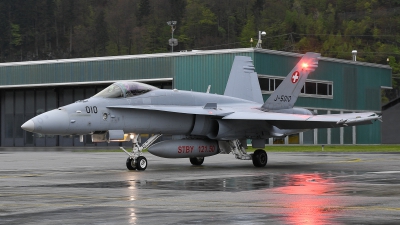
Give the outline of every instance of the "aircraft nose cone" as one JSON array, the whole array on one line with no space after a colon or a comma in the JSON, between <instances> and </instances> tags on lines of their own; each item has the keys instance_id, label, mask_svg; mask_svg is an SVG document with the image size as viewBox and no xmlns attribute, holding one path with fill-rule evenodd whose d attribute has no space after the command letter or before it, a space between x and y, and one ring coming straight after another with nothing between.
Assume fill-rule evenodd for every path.
<instances>
[{"instance_id":1,"label":"aircraft nose cone","mask_svg":"<svg viewBox=\"0 0 400 225\"><path fill-rule=\"evenodd\" d=\"M34 131L35 125L33 121L32 120L28 120L28 121L24 123L21 127L22 129L27 131L32 132Z\"/></svg>"},{"instance_id":2,"label":"aircraft nose cone","mask_svg":"<svg viewBox=\"0 0 400 225\"><path fill-rule=\"evenodd\" d=\"M32 125L32 129L34 128L34 133L46 134L50 134L54 135L57 134L67 134L70 122L68 112L56 109L41 114L29 120L33 122L31 125L35 124L34 125L34 127ZM28 127L29 122L30 121L26 122L26 123Z\"/></svg>"}]
</instances>

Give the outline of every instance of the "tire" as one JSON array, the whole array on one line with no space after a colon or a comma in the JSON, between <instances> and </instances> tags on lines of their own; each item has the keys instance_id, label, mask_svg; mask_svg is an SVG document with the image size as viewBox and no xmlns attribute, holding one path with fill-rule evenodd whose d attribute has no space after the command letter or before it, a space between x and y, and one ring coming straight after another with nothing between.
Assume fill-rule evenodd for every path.
<instances>
[{"instance_id":1,"label":"tire","mask_svg":"<svg viewBox=\"0 0 400 225\"><path fill-rule=\"evenodd\" d=\"M202 164L204 161L204 157L193 157L195 158L190 158L190 161L192 165L198 165L196 166L202 165Z\"/></svg>"},{"instance_id":2,"label":"tire","mask_svg":"<svg viewBox=\"0 0 400 225\"><path fill-rule=\"evenodd\" d=\"M136 170L136 165L134 164L134 160L129 157L128 157L126 161L126 166L128 170Z\"/></svg>"},{"instance_id":3,"label":"tire","mask_svg":"<svg viewBox=\"0 0 400 225\"><path fill-rule=\"evenodd\" d=\"M145 157L141 156L139 156L136 161L136 169L140 171L144 171L147 167L147 159Z\"/></svg>"},{"instance_id":4,"label":"tire","mask_svg":"<svg viewBox=\"0 0 400 225\"><path fill-rule=\"evenodd\" d=\"M268 159L267 153L263 150L260 149L256 150L252 156L253 165L256 167L265 167L267 163Z\"/></svg>"}]
</instances>

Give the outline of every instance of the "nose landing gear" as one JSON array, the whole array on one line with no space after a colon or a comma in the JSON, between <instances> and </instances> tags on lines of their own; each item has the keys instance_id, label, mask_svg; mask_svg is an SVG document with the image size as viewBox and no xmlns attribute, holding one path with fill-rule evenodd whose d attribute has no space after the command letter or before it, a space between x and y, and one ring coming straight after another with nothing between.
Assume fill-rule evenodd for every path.
<instances>
[{"instance_id":1,"label":"nose landing gear","mask_svg":"<svg viewBox=\"0 0 400 225\"><path fill-rule=\"evenodd\" d=\"M130 157L128 157L126 161L126 166L128 170L136 170L136 164L134 159Z\"/></svg>"},{"instance_id":2,"label":"nose landing gear","mask_svg":"<svg viewBox=\"0 0 400 225\"><path fill-rule=\"evenodd\" d=\"M135 160L137 161L136 164L136 169L139 170L145 170L147 167L147 160L144 156L140 156Z\"/></svg>"},{"instance_id":3,"label":"nose landing gear","mask_svg":"<svg viewBox=\"0 0 400 225\"><path fill-rule=\"evenodd\" d=\"M147 160L142 154L142 150L147 148L155 142L158 138L162 136L162 134L157 134L150 137L144 144L140 146L138 140L139 134L135 134L133 140L132 139L133 144L133 148L131 153L127 151L122 147L119 148L122 150L129 156L126 161L126 166L128 170L133 170L144 171L147 167Z\"/></svg>"},{"instance_id":4,"label":"nose landing gear","mask_svg":"<svg viewBox=\"0 0 400 225\"><path fill-rule=\"evenodd\" d=\"M136 159L129 157L127 159L126 163L127 169L132 170L137 170L141 171L146 169L147 167L147 160L144 156L140 156Z\"/></svg>"}]
</instances>

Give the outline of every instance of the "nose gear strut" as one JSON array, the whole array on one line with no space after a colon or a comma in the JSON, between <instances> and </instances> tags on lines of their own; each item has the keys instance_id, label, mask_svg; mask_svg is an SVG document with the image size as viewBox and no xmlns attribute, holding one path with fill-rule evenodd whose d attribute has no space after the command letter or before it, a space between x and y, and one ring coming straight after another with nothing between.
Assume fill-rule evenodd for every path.
<instances>
[{"instance_id":1,"label":"nose gear strut","mask_svg":"<svg viewBox=\"0 0 400 225\"><path fill-rule=\"evenodd\" d=\"M134 137L132 141L133 143L132 152L129 152L122 147L119 148L124 151L129 157L127 158L126 165L129 170L145 170L147 167L147 159L143 156L142 151L152 145L158 138L162 136L162 134L156 134L152 136L142 145L139 144L140 140L140 134L134 134Z\"/></svg>"}]
</instances>

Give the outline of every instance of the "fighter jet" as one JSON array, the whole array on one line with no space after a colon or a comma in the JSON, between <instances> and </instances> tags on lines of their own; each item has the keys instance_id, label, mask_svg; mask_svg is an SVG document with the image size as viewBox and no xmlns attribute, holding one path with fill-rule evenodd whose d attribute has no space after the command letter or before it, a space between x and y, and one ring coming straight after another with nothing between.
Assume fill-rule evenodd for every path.
<instances>
[{"instance_id":1,"label":"fighter jet","mask_svg":"<svg viewBox=\"0 0 400 225\"><path fill-rule=\"evenodd\" d=\"M304 55L269 98L264 102L254 65L250 57L242 56L236 56L234 60L225 91L223 95L173 89L173 90L160 89L144 83L126 81L114 83L92 97L41 114L24 123L20 128L35 133L57 135L81 135L83 140L83 135L90 134L93 142L120 142L131 141L133 145L131 152L121 148L128 156L126 163L128 170L146 170L148 163L142 152L145 148L153 155L168 158L189 158L192 165L201 165L206 157L218 154L227 154L232 153L239 160L251 160L256 167L265 167L269 158L263 149L257 149L250 155L246 150L248 138L254 148L264 148L266 139L273 137L279 138L316 128L330 128L370 124L374 121L381 120L381 116L373 112L326 115L316 115L308 109L293 107L305 83L309 73L317 69L320 54L311 52ZM155 134L141 145L140 134ZM161 135L172 135L172 139L154 143Z\"/></svg>"}]
</instances>

